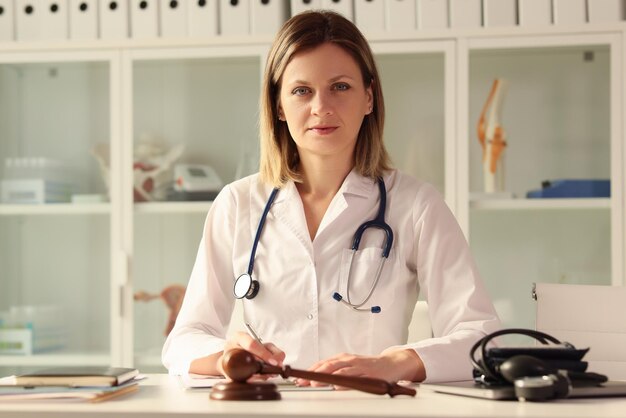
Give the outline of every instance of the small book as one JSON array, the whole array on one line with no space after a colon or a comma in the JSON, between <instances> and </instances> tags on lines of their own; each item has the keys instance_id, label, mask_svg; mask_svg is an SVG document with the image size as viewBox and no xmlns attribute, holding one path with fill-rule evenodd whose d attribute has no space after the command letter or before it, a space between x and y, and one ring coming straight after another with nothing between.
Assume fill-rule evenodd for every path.
<instances>
[{"instance_id":1,"label":"small book","mask_svg":"<svg viewBox=\"0 0 626 418\"><path fill-rule=\"evenodd\" d=\"M41 386L59 386L80 387L91 386L108 387L121 385L135 378L139 374L137 369L131 368L114 367L92 366L66 366L62 367L49 368L26 374L15 376L13 385L20 386L34 387Z\"/></svg>"},{"instance_id":2,"label":"small book","mask_svg":"<svg viewBox=\"0 0 626 418\"><path fill-rule=\"evenodd\" d=\"M139 387L138 383L134 382L130 382L121 386L103 387L60 387L44 386L32 387L0 386L0 403L7 401L48 400L54 399L79 400L85 400L91 402L99 402L137 391Z\"/></svg>"}]
</instances>

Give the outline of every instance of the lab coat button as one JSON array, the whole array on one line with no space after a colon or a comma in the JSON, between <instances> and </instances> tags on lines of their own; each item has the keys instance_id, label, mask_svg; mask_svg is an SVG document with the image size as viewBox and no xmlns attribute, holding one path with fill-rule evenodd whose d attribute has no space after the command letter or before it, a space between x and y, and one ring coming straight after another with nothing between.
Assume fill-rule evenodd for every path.
<instances>
[{"instance_id":1,"label":"lab coat button","mask_svg":"<svg viewBox=\"0 0 626 418\"><path fill-rule=\"evenodd\" d=\"M308 314L307 317L309 320L312 320L314 316L312 315L314 314Z\"/></svg>"}]
</instances>

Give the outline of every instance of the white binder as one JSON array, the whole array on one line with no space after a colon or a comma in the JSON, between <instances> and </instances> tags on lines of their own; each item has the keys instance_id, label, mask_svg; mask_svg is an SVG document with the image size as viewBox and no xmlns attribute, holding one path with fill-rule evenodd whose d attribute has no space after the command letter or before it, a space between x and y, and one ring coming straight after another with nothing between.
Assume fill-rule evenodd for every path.
<instances>
[{"instance_id":1,"label":"white binder","mask_svg":"<svg viewBox=\"0 0 626 418\"><path fill-rule=\"evenodd\" d=\"M482 4L481 0L450 0L450 26L454 28L478 28L482 26Z\"/></svg>"},{"instance_id":2,"label":"white binder","mask_svg":"<svg viewBox=\"0 0 626 418\"><path fill-rule=\"evenodd\" d=\"M517 5L516 0L483 0L483 21L485 27L511 27L517 25Z\"/></svg>"},{"instance_id":3,"label":"white binder","mask_svg":"<svg viewBox=\"0 0 626 418\"><path fill-rule=\"evenodd\" d=\"M183 37L187 35L187 8L188 4L193 2L182 0L160 0L159 8L160 12L159 16L160 22L160 35L163 37Z\"/></svg>"},{"instance_id":4,"label":"white binder","mask_svg":"<svg viewBox=\"0 0 626 418\"><path fill-rule=\"evenodd\" d=\"M6 41L10 41L14 40L14 9L13 0L0 0L0 42Z\"/></svg>"},{"instance_id":5,"label":"white binder","mask_svg":"<svg viewBox=\"0 0 626 418\"><path fill-rule=\"evenodd\" d=\"M42 4L41 27L41 37L45 40L63 40L68 38L69 20L68 0L44 0L39 2Z\"/></svg>"},{"instance_id":6,"label":"white binder","mask_svg":"<svg viewBox=\"0 0 626 418\"><path fill-rule=\"evenodd\" d=\"M15 0L15 29L16 39L22 41L41 40L41 22L43 14L43 9L40 4L36 3L31 0Z\"/></svg>"},{"instance_id":7,"label":"white binder","mask_svg":"<svg viewBox=\"0 0 626 418\"><path fill-rule=\"evenodd\" d=\"M428 29L443 29L449 27L449 13L448 0L417 0L417 26L419 30Z\"/></svg>"},{"instance_id":8,"label":"white binder","mask_svg":"<svg viewBox=\"0 0 626 418\"><path fill-rule=\"evenodd\" d=\"M218 0L200 0L198 1L190 1L188 5L188 15L187 19L188 23L188 35L195 37L201 37L214 36L219 33L218 18Z\"/></svg>"},{"instance_id":9,"label":"white binder","mask_svg":"<svg viewBox=\"0 0 626 418\"><path fill-rule=\"evenodd\" d=\"M588 4L589 22L595 23L596 22L619 22L625 19L625 7L624 0L588 0Z\"/></svg>"},{"instance_id":10,"label":"white binder","mask_svg":"<svg viewBox=\"0 0 626 418\"><path fill-rule=\"evenodd\" d=\"M537 302L536 309L536 329L549 334L562 341L570 342L578 348L590 348L584 359L589 362L588 371L606 374L613 380L626 380L626 320L626 286L581 285L537 283L534 290Z\"/></svg>"},{"instance_id":11,"label":"white binder","mask_svg":"<svg viewBox=\"0 0 626 418\"><path fill-rule=\"evenodd\" d=\"M377 32L379 33L385 30L385 0L354 0L354 22L362 32L367 33Z\"/></svg>"},{"instance_id":12,"label":"white binder","mask_svg":"<svg viewBox=\"0 0 626 418\"><path fill-rule=\"evenodd\" d=\"M250 0L220 0L219 7L221 34L226 35L242 35L250 33Z\"/></svg>"},{"instance_id":13,"label":"white binder","mask_svg":"<svg viewBox=\"0 0 626 418\"><path fill-rule=\"evenodd\" d=\"M553 0L553 11L554 23L558 25L568 25L583 24L587 22L586 0Z\"/></svg>"},{"instance_id":14,"label":"white binder","mask_svg":"<svg viewBox=\"0 0 626 418\"><path fill-rule=\"evenodd\" d=\"M552 24L552 0L519 0L519 22L520 26L530 27L535 26L546 26Z\"/></svg>"},{"instance_id":15,"label":"white binder","mask_svg":"<svg viewBox=\"0 0 626 418\"><path fill-rule=\"evenodd\" d=\"M99 0L99 34L101 39L124 39L129 37L129 7L128 0Z\"/></svg>"},{"instance_id":16,"label":"white binder","mask_svg":"<svg viewBox=\"0 0 626 418\"><path fill-rule=\"evenodd\" d=\"M352 0L321 0L321 7L324 9L329 9L337 12L341 14L349 20L354 21L354 13L353 4Z\"/></svg>"},{"instance_id":17,"label":"white binder","mask_svg":"<svg viewBox=\"0 0 626 418\"><path fill-rule=\"evenodd\" d=\"M385 0L385 26L387 31L394 32L401 32L412 31L417 28L417 17L416 8L417 10L416 0Z\"/></svg>"},{"instance_id":18,"label":"white binder","mask_svg":"<svg viewBox=\"0 0 626 418\"><path fill-rule=\"evenodd\" d=\"M283 0L251 0L250 30L252 34L274 34L279 30L283 23L287 20L289 12L287 2Z\"/></svg>"},{"instance_id":19,"label":"white binder","mask_svg":"<svg viewBox=\"0 0 626 418\"><path fill-rule=\"evenodd\" d=\"M158 37L159 33L158 22L158 0L131 0L130 6L131 28L131 34L132 38L153 38Z\"/></svg>"},{"instance_id":20,"label":"white binder","mask_svg":"<svg viewBox=\"0 0 626 418\"><path fill-rule=\"evenodd\" d=\"M322 9L322 0L291 0L291 15L293 16L307 10L318 9Z\"/></svg>"},{"instance_id":21,"label":"white binder","mask_svg":"<svg viewBox=\"0 0 626 418\"><path fill-rule=\"evenodd\" d=\"M72 39L96 39L98 36L98 9L97 0L69 0L69 37Z\"/></svg>"}]
</instances>

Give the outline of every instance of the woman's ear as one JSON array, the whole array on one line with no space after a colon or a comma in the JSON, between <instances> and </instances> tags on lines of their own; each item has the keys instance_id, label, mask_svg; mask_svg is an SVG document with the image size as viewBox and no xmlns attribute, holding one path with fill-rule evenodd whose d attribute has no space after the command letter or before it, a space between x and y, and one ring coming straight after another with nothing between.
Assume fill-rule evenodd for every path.
<instances>
[{"instance_id":1,"label":"woman's ear","mask_svg":"<svg viewBox=\"0 0 626 418\"><path fill-rule=\"evenodd\" d=\"M286 121L282 107L280 104L281 103L278 103L277 110L278 115L278 119L281 121Z\"/></svg>"},{"instance_id":2,"label":"woman's ear","mask_svg":"<svg viewBox=\"0 0 626 418\"><path fill-rule=\"evenodd\" d=\"M374 82L373 79L370 85L366 88L367 104L366 111L366 115L372 114L374 105L373 92L373 88L372 86Z\"/></svg>"}]
</instances>

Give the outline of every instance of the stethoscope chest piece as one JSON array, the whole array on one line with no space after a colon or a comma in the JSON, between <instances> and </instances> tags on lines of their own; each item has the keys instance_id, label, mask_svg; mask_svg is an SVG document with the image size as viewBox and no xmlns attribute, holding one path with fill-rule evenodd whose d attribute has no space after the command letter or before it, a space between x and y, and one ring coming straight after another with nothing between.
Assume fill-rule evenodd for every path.
<instances>
[{"instance_id":1,"label":"stethoscope chest piece","mask_svg":"<svg viewBox=\"0 0 626 418\"><path fill-rule=\"evenodd\" d=\"M259 282L257 280L253 280L250 274L244 273L239 276L235 281L234 286L234 294L237 299L253 299L258 293L260 286Z\"/></svg>"}]
</instances>

